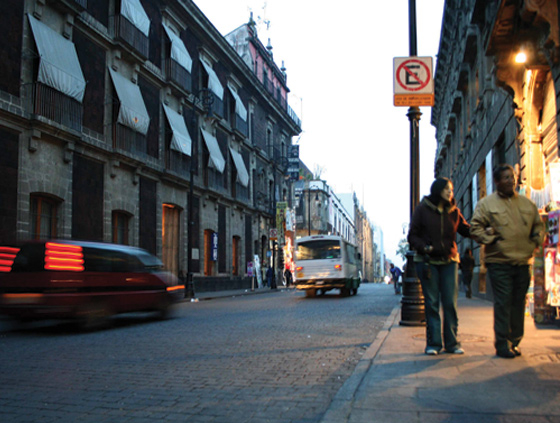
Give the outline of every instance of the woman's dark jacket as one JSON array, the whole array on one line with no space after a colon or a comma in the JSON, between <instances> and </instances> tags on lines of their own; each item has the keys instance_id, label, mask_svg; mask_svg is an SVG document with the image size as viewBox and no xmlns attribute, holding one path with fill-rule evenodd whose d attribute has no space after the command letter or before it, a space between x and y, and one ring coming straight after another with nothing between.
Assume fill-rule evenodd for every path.
<instances>
[{"instance_id":1,"label":"woman's dark jacket","mask_svg":"<svg viewBox=\"0 0 560 423\"><path fill-rule=\"evenodd\" d=\"M408 241L412 249L422 255L429 255L430 261L447 261L451 260L459 262L459 256L456 241L456 236L457 232L465 237L469 237L469 230L470 226L466 221L460 211L456 206L454 199L441 213L430 197L424 197L421 202L416 208L413 215L409 230ZM427 246L432 246L433 250L429 254L425 251Z\"/></svg>"}]
</instances>

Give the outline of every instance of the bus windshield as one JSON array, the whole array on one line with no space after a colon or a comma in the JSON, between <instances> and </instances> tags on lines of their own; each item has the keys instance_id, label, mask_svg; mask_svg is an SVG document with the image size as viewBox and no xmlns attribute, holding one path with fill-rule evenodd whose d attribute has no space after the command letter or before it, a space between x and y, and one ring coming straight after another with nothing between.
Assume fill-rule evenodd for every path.
<instances>
[{"instance_id":1,"label":"bus windshield","mask_svg":"<svg viewBox=\"0 0 560 423\"><path fill-rule=\"evenodd\" d=\"M340 241L334 240L316 240L303 243L297 245L296 256L296 260L309 260L332 259L341 259L341 252Z\"/></svg>"}]
</instances>

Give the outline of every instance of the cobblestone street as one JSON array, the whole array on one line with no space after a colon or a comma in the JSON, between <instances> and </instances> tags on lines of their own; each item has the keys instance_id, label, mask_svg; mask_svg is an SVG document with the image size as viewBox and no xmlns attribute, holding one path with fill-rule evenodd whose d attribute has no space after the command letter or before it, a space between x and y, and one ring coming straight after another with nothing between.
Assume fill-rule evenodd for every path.
<instances>
[{"instance_id":1,"label":"cobblestone street","mask_svg":"<svg viewBox=\"0 0 560 423\"><path fill-rule=\"evenodd\" d=\"M1 322L0 345L0 420L14 422L149 422L158 421L181 422L318 422L336 393L353 370L357 362L399 300L390 285L364 284L356 297L343 298L332 292L315 299L306 299L303 293L292 290L206 301L181 303L171 320L155 321L141 314L117 317L111 328L91 333L75 332L68 324L52 322L17 327L6 321Z\"/></svg>"}]
</instances>

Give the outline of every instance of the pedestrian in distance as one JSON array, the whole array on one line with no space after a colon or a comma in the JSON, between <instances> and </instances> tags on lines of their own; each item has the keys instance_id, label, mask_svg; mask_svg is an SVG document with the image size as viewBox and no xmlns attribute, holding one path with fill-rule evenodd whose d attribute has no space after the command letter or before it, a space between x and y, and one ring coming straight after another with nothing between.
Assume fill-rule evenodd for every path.
<instances>
[{"instance_id":1,"label":"pedestrian in distance","mask_svg":"<svg viewBox=\"0 0 560 423\"><path fill-rule=\"evenodd\" d=\"M469 238L469 225L456 205L453 196L453 184L448 178L438 178L431 184L430 195L423 198L414 211L409 230L408 241L412 249L416 251L414 259L416 270L420 280L425 301L426 327L426 344L425 353L429 355L438 355L444 347L446 353L463 354L464 352L457 338L458 328L457 302L458 290L458 264L460 260L456 242L457 233ZM440 301L443 312L443 341L442 338L442 325L440 313Z\"/></svg>"},{"instance_id":2,"label":"pedestrian in distance","mask_svg":"<svg viewBox=\"0 0 560 423\"><path fill-rule=\"evenodd\" d=\"M525 302L531 278L531 266L535 249L541 246L544 238L544 225L541 219L536 205L528 198L516 192L517 180L513 167L508 164L501 164L492 172L497 191L478 202L471 223L471 232L473 239L485 246L485 262L493 292L495 348L497 356L510 359L522 354L518 346L524 334Z\"/></svg>"},{"instance_id":3,"label":"pedestrian in distance","mask_svg":"<svg viewBox=\"0 0 560 423\"><path fill-rule=\"evenodd\" d=\"M401 293L401 289L399 281L400 277L401 279L402 271L392 263L390 265L390 272L392 276L392 280L394 285L395 295L397 295Z\"/></svg>"},{"instance_id":4,"label":"pedestrian in distance","mask_svg":"<svg viewBox=\"0 0 560 423\"><path fill-rule=\"evenodd\" d=\"M267 269L266 273L267 285L268 286L272 289L276 288L273 286L274 282L274 272L272 267L270 265Z\"/></svg>"},{"instance_id":5,"label":"pedestrian in distance","mask_svg":"<svg viewBox=\"0 0 560 423\"><path fill-rule=\"evenodd\" d=\"M289 267L287 265L284 272L285 283L287 287L290 287L292 284L293 283L292 272L291 272Z\"/></svg>"},{"instance_id":6,"label":"pedestrian in distance","mask_svg":"<svg viewBox=\"0 0 560 423\"><path fill-rule=\"evenodd\" d=\"M464 252L459 265L462 273L463 284L465 288L467 298L472 298L472 289L471 285L473 273L474 265L475 264L474 259L471 248L466 248Z\"/></svg>"},{"instance_id":7,"label":"pedestrian in distance","mask_svg":"<svg viewBox=\"0 0 560 423\"><path fill-rule=\"evenodd\" d=\"M269 273L269 267L265 265L263 268L263 287L267 287L270 286L269 283L269 277L268 279Z\"/></svg>"}]
</instances>

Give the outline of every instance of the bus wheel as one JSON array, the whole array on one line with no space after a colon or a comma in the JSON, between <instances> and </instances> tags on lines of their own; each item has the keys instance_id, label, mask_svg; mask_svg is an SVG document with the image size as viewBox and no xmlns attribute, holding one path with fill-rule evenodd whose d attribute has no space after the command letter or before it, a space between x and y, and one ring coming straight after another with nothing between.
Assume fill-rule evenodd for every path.
<instances>
[{"instance_id":1,"label":"bus wheel","mask_svg":"<svg viewBox=\"0 0 560 423\"><path fill-rule=\"evenodd\" d=\"M343 288L341 288L341 290L340 294L342 297L346 297L350 295L350 289L345 287Z\"/></svg>"},{"instance_id":2,"label":"bus wheel","mask_svg":"<svg viewBox=\"0 0 560 423\"><path fill-rule=\"evenodd\" d=\"M353 288L351 291L351 295L357 295L358 289L359 288Z\"/></svg>"},{"instance_id":3,"label":"bus wheel","mask_svg":"<svg viewBox=\"0 0 560 423\"><path fill-rule=\"evenodd\" d=\"M314 298L316 295L316 290L314 289L306 289L306 297L310 298Z\"/></svg>"}]
</instances>

